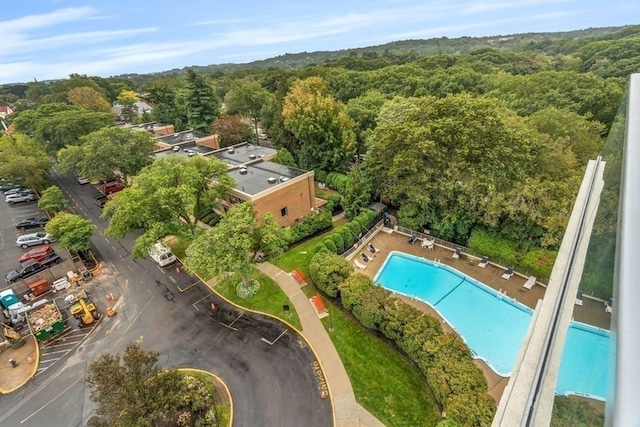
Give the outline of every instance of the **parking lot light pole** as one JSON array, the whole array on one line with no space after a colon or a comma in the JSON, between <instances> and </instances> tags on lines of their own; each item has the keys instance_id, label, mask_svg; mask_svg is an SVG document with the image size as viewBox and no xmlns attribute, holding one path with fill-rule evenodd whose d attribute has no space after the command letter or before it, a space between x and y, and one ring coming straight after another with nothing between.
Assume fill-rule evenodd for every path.
<instances>
[{"instance_id":1,"label":"parking lot light pole","mask_svg":"<svg viewBox=\"0 0 640 427\"><path fill-rule=\"evenodd\" d=\"M328 309L329 318L330 326L329 324L328 330L329 332L333 332L334 330L332 322L331 307L330 305Z\"/></svg>"}]
</instances>

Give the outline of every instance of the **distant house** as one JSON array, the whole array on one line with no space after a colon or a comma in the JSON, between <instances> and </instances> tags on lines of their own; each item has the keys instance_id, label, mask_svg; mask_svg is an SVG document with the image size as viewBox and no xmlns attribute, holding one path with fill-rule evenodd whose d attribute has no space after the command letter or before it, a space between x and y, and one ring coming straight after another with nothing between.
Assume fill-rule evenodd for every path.
<instances>
[{"instance_id":1,"label":"distant house","mask_svg":"<svg viewBox=\"0 0 640 427\"><path fill-rule=\"evenodd\" d=\"M0 118L4 119L5 118L10 115L13 114L14 111L11 106L7 105L0 105Z\"/></svg>"},{"instance_id":2,"label":"distant house","mask_svg":"<svg viewBox=\"0 0 640 427\"><path fill-rule=\"evenodd\" d=\"M139 101L134 104L135 110L138 116L142 116L143 113L152 111L152 106L147 103L143 101ZM114 104L111 109L111 110L118 118L122 118L122 112L123 106L119 104Z\"/></svg>"}]
</instances>

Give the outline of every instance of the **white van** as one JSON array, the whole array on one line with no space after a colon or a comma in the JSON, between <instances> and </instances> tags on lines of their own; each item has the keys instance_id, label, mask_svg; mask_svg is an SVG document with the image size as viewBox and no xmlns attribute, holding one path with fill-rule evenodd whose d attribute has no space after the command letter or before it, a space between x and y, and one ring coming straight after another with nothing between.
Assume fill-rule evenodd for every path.
<instances>
[{"instance_id":1,"label":"white van","mask_svg":"<svg viewBox=\"0 0 640 427\"><path fill-rule=\"evenodd\" d=\"M173 264L176 260L176 258L169 248L160 242L156 242L154 246L149 253L150 257L161 267L164 267Z\"/></svg>"}]
</instances>

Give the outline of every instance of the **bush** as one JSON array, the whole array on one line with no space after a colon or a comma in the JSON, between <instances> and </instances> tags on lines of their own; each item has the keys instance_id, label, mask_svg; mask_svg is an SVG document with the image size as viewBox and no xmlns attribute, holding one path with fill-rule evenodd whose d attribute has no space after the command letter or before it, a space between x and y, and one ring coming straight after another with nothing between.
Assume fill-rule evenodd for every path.
<instances>
[{"instance_id":1,"label":"bush","mask_svg":"<svg viewBox=\"0 0 640 427\"><path fill-rule=\"evenodd\" d=\"M321 170L317 170L316 172L315 170L315 180L322 183L326 183L327 174L325 171Z\"/></svg>"},{"instance_id":2,"label":"bush","mask_svg":"<svg viewBox=\"0 0 640 427\"><path fill-rule=\"evenodd\" d=\"M363 232L362 227L356 222L352 221L346 224L345 223L345 228L349 228L351 232L352 232L354 236L359 236Z\"/></svg>"},{"instance_id":3,"label":"bush","mask_svg":"<svg viewBox=\"0 0 640 427\"><path fill-rule=\"evenodd\" d=\"M337 248L333 240L330 236L328 236L324 238L322 242L327 249L334 254L338 253L337 252Z\"/></svg>"},{"instance_id":4,"label":"bush","mask_svg":"<svg viewBox=\"0 0 640 427\"><path fill-rule=\"evenodd\" d=\"M332 172L327 175L326 180L326 184L333 188L339 192L344 192L346 185L347 179L346 175L341 174L336 172Z\"/></svg>"},{"instance_id":5,"label":"bush","mask_svg":"<svg viewBox=\"0 0 640 427\"><path fill-rule=\"evenodd\" d=\"M295 243L301 240L314 235L332 226L332 219L331 212L324 211L317 214L307 216L302 222L297 224L290 228L290 237L289 244Z\"/></svg>"},{"instance_id":6,"label":"bush","mask_svg":"<svg viewBox=\"0 0 640 427\"><path fill-rule=\"evenodd\" d=\"M236 290L237 295L242 299L247 299L252 297L256 295L260 289L260 284L258 280L251 279L248 286L245 286L244 282L242 281L237 285Z\"/></svg>"},{"instance_id":7,"label":"bush","mask_svg":"<svg viewBox=\"0 0 640 427\"><path fill-rule=\"evenodd\" d=\"M336 246L337 254L342 255L345 251L345 246L344 241L340 233L336 230L331 235L331 237Z\"/></svg>"},{"instance_id":8,"label":"bush","mask_svg":"<svg viewBox=\"0 0 640 427\"><path fill-rule=\"evenodd\" d=\"M356 237L349 228L345 227L340 227L339 231L342 237L344 242L345 250L349 249L355 242L356 241Z\"/></svg>"},{"instance_id":9,"label":"bush","mask_svg":"<svg viewBox=\"0 0 640 427\"><path fill-rule=\"evenodd\" d=\"M544 249L533 249L526 254L520 263L515 263L521 265L524 270L539 278L549 278L558 252Z\"/></svg>"},{"instance_id":10,"label":"bush","mask_svg":"<svg viewBox=\"0 0 640 427\"><path fill-rule=\"evenodd\" d=\"M333 254L318 253L310 260L309 269L310 276L316 286L327 295L331 297L337 297L339 292L338 286L348 278L354 270L349 262L341 256Z\"/></svg>"},{"instance_id":11,"label":"bush","mask_svg":"<svg viewBox=\"0 0 640 427\"><path fill-rule=\"evenodd\" d=\"M436 398L451 419L447 425L490 425L496 409L494 400L486 393L487 385L483 374L475 365L468 348L460 338L453 334L444 333L438 319L420 312L416 309L397 299L389 297L389 292L375 285L371 279L361 274L355 274L339 285L339 292L343 306L348 310L365 326L381 332L388 338L393 340L417 365L425 376Z\"/></svg>"},{"instance_id":12,"label":"bush","mask_svg":"<svg viewBox=\"0 0 640 427\"><path fill-rule=\"evenodd\" d=\"M326 209L332 213L338 209L339 209L342 203L342 197L338 194L329 194L327 201Z\"/></svg>"}]
</instances>

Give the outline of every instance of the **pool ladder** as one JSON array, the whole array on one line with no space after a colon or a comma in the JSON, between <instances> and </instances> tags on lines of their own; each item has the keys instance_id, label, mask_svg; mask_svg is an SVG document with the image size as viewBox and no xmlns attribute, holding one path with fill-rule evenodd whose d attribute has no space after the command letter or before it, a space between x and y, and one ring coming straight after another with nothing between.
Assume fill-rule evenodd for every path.
<instances>
[{"instance_id":1,"label":"pool ladder","mask_svg":"<svg viewBox=\"0 0 640 427\"><path fill-rule=\"evenodd\" d=\"M498 290L498 295L495 296L501 300L506 296L507 296L507 291L500 288L499 292Z\"/></svg>"}]
</instances>

